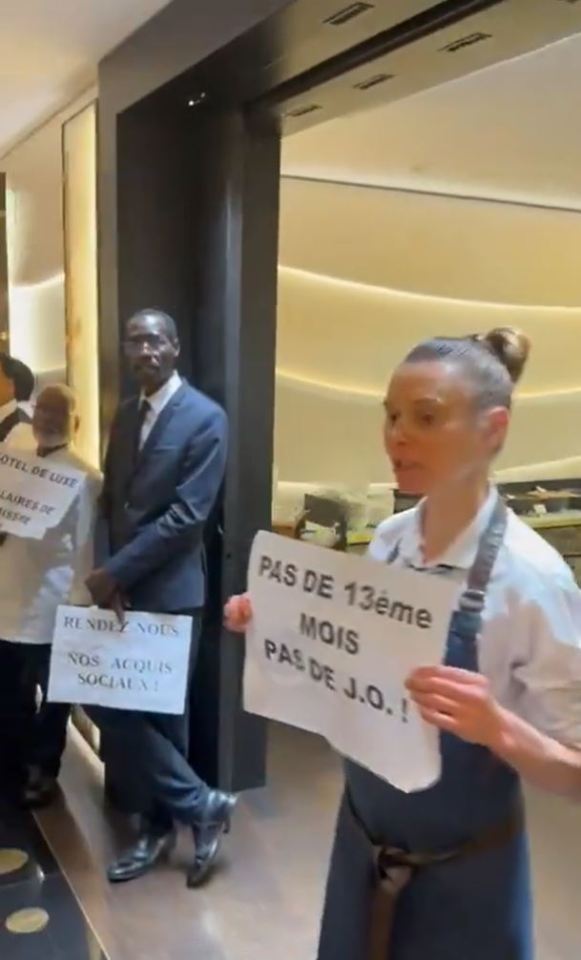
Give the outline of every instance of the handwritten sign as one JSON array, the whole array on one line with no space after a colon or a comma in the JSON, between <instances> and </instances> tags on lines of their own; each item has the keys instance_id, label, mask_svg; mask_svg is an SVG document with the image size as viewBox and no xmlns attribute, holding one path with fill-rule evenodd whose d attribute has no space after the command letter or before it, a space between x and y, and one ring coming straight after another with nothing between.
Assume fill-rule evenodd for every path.
<instances>
[{"instance_id":1,"label":"handwritten sign","mask_svg":"<svg viewBox=\"0 0 581 960\"><path fill-rule=\"evenodd\" d=\"M442 662L450 619L458 594L458 585L445 580L316 547L267 533L260 533L254 542L249 568L249 586L254 620L248 635L245 675L245 708L252 712L321 734L340 752L407 792L428 788L440 777L441 765L437 730L425 724L406 696L405 680L415 668Z\"/></svg>"},{"instance_id":2,"label":"handwritten sign","mask_svg":"<svg viewBox=\"0 0 581 960\"><path fill-rule=\"evenodd\" d=\"M63 607L58 609L52 649L48 697L49 701L85 705L99 705L117 709L181 715L184 711L188 674L192 624L191 617L128 612L125 626L121 629L113 612L91 608Z\"/></svg>"},{"instance_id":3,"label":"handwritten sign","mask_svg":"<svg viewBox=\"0 0 581 960\"><path fill-rule=\"evenodd\" d=\"M69 466L38 457L31 453L12 450L0 443L0 532L31 539L42 539L47 529L58 525L71 505L85 479L84 473Z\"/></svg>"}]
</instances>

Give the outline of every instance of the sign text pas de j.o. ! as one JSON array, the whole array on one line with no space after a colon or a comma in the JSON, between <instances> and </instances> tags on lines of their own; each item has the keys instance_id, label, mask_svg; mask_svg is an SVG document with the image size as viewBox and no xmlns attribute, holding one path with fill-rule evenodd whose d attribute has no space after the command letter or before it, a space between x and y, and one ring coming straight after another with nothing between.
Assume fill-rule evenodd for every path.
<instances>
[{"instance_id":1,"label":"sign text pas de j.o. !","mask_svg":"<svg viewBox=\"0 0 581 960\"><path fill-rule=\"evenodd\" d=\"M249 711L321 734L340 752L407 792L426 788L437 780L440 774L439 738L436 731L425 724L407 698L405 681L414 668L442 662L450 618L457 599L458 586L441 579L304 544L268 533L260 533L254 542L249 569L249 588L254 618L248 634L245 676L245 707Z\"/></svg>"},{"instance_id":2,"label":"sign text pas de j.o. !","mask_svg":"<svg viewBox=\"0 0 581 960\"><path fill-rule=\"evenodd\" d=\"M188 674L192 622L191 617L131 612L127 613L124 627L120 626L114 613L94 608L60 607L57 614L52 650L48 696L49 701L104 706L117 709L173 714L182 714L184 710Z\"/></svg>"},{"instance_id":3,"label":"sign text pas de j.o. !","mask_svg":"<svg viewBox=\"0 0 581 960\"><path fill-rule=\"evenodd\" d=\"M0 532L33 539L41 539L47 530L60 522L76 497L85 478L83 472L62 464L38 457L31 453L11 450L0 443Z\"/></svg>"}]
</instances>

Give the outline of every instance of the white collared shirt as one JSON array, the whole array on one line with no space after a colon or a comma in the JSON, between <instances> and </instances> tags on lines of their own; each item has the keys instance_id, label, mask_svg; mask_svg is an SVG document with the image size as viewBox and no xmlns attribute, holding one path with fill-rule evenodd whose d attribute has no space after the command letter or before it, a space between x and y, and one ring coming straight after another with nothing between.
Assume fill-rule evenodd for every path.
<instances>
[{"instance_id":1,"label":"white collared shirt","mask_svg":"<svg viewBox=\"0 0 581 960\"><path fill-rule=\"evenodd\" d=\"M489 584L483 616L483 630L478 642L480 670L489 679L494 696L500 703L558 741L581 749L581 593L568 566L556 550L509 510L507 530ZM385 563L398 545L396 565L412 567L425 572L452 578L463 585L476 556L479 539L491 516L498 493L493 489L476 517L439 558L429 563L423 560L421 525L421 505L390 518L379 527L370 548L370 557Z\"/></svg>"},{"instance_id":2,"label":"white collared shirt","mask_svg":"<svg viewBox=\"0 0 581 960\"><path fill-rule=\"evenodd\" d=\"M36 450L36 443L30 423L20 422L15 425L10 432L4 442L9 448L29 451ZM0 426L5 419L15 413L18 409L18 405L15 399L0 407Z\"/></svg>"},{"instance_id":3,"label":"white collared shirt","mask_svg":"<svg viewBox=\"0 0 581 960\"><path fill-rule=\"evenodd\" d=\"M56 612L60 604L86 605L91 601L84 582L94 565L93 539L97 499L100 491L100 475L67 447L48 455L51 461L59 462L85 472L85 478L78 495L59 524L46 532L42 540L27 539L9 535L0 547L0 638L11 642L29 644L44 644L52 642Z\"/></svg>"},{"instance_id":4,"label":"white collared shirt","mask_svg":"<svg viewBox=\"0 0 581 960\"><path fill-rule=\"evenodd\" d=\"M140 402L146 399L149 405L149 409L143 423L140 438L140 449L144 446L155 424L161 413L175 394L180 388L182 384L182 379L176 370L166 383L157 391L149 396L141 395Z\"/></svg>"}]
</instances>

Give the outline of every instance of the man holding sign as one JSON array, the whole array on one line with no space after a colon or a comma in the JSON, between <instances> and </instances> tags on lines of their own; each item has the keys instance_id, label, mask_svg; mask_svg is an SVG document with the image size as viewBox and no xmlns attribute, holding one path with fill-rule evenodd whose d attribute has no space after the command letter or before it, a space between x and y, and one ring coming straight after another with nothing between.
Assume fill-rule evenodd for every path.
<instances>
[{"instance_id":1,"label":"man holding sign","mask_svg":"<svg viewBox=\"0 0 581 960\"><path fill-rule=\"evenodd\" d=\"M195 667L205 599L204 529L223 481L227 446L227 422L223 410L180 378L176 368L180 347L175 324L171 317L157 310L145 310L131 318L125 330L125 353L142 393L120 406L112 428L105 470L103 517L109 541L109 553L86 581L96 604L116 611L121 622L125 619L124 609L130 607L137 613L189 615L193 623L187 689ZM188 763L188 693L180 715L94 708L91 713L103 733L108 762L116 766L123 787L136 803L132 812L142 814L143 828L137 842L109 868L108 878L115 883L133 880L150 870L166 855L174 842L176 821L192 828L196 855L187 880L190 886L198 886L208 875L217 857L222 835L228 828L235 798L204 783Z\"/></svg>"},{"instance_id":2,"label":"man holding sign","mask_svg":"<svg viewBox=\"0 0 581 960\"><path fill-rule=\"evenodd\" d=\"M46 526L10 521L13 532L2 535L0 549L0 663L5 687L2 704L2 741L8 745L12 734L12 765L18 778L25 776L23 799L28 806L42 806L54 797L65 742L69 707L46 700L51 646L57 609L61 603L88 602L84 579L92 564L92 538L99 485L98 475L74 453L70 445L78 425L73 394L65 385L46 387L38 397L32 423L38 458L23 458L17 462L28 469L19 470L10 462L0 467L0 490L7 510L34 518L41 515L44 488L44 507L50 501L56 505L59 491L64 490L64 513L58 523L52 524L54 514L42 513ZM36 710L37 687L42 691L40 710ZM15 507L17 498L24 505ZM34 494L27 489L34 484Z\"/></svg>"}]
</instances>

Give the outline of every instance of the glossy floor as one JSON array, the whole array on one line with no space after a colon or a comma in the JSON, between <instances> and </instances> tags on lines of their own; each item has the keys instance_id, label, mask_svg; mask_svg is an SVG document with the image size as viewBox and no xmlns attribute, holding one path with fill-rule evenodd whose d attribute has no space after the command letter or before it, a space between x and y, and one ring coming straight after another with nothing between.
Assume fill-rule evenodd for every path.
<instances>
[{"instance_id":1,"label":"glossy floor","mask_svg":"<svg viewBox=\"0 0 581 960\"><path fill-rule=\"evenodd\" d=\"M330 750L314 737L277 727L272 738L269 789L245 796L237 811L231 836L225 842L221 867L208 886L196 892L186 889L185 870L192 853L191 837L184 831L171 861L143 879L112 889L103 878L105 865L127 839L127 826L115 815L103 816L100 769L81 755L75 740L68 754L63 777L66 803L43 814L42 826L95 925L112 960L273 960L309 960L315 956L320 904L340 785L339 765Z\"/></svg>"},{"instance_id":2,"label":"glossy floor","mask_svg":"<svg viewBox=\"0 0 581 960\"><path fill-rule=\"evenodd\" d=\"M196 892L185 889L185 868L191 853L190 839L185 833L171 862L145 878L123 887L110 888L104 880L104 867L116 849L127 839L127 825L102 808L100 769L73 734L62 779L66 800L41 816L40 823L104 948L92 943L93 952L52 953L39 949L33 953L5 952L5 942L0 943L1 960L35 960L46 957L70 960L102 960L104 951L113 960L278 960L314 960L324 877L340 784L339 764L326 746L313 736L277 727L271 738L270 788L245 797L238 810L232 834L225 846L222 867L208 887ZM581 808L534 795L528 799L533 844L538 922L538 960L578 960L581 955L581 918L579 888L581 873ZM10 944L30 942L42 934L10 940ZM52 902L29 899L55 912ZM66 882L59 878L62 897L66 895Z\"/></svg>"},{"instance_id":3,"label":"glossy floor","mask_svg":"<svg viewBox=\"0 0 581 960\"><path fill-rule=\"evenodd\" d=\"M0 799L0 957L4 960L73 960L107 960L94 931L81 910L74 894L32 817Z\"/></svg>"}]
</instances>

